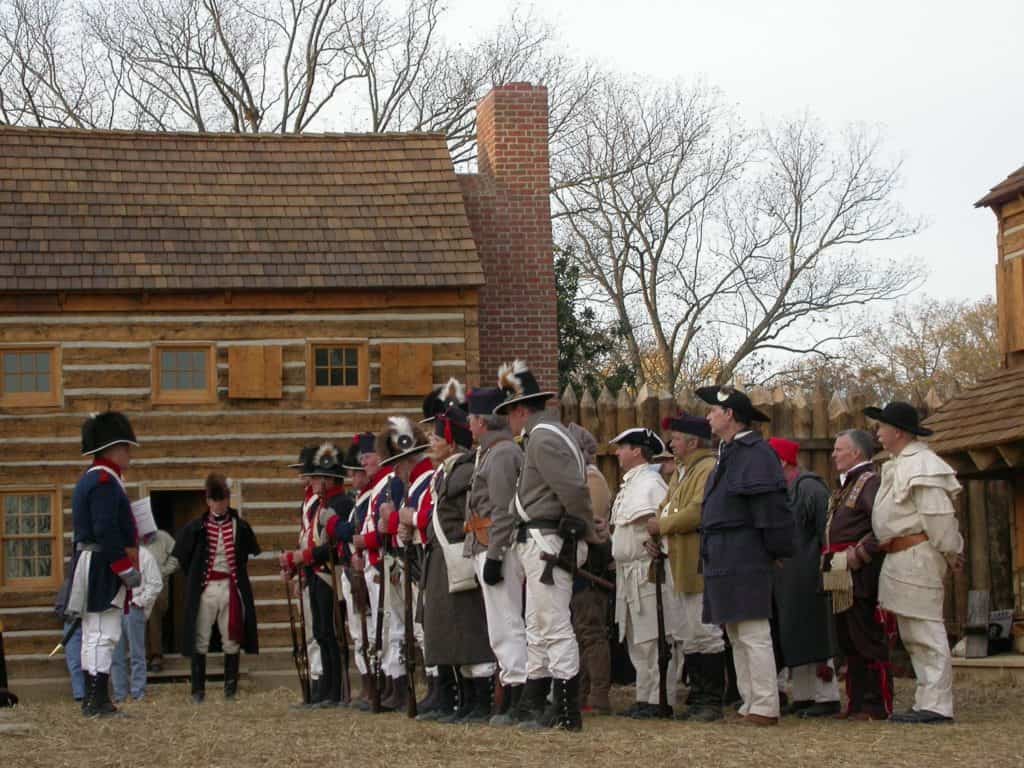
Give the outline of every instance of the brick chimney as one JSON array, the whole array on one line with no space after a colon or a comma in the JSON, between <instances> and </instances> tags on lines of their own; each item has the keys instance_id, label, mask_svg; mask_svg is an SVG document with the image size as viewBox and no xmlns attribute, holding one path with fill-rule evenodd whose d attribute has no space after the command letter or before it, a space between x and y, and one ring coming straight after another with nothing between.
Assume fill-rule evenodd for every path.
<instances>
[{"instance_id":1,"label":"brick chimney","mask_svg":"<svg viewBox=\"0 0 1024 768\"><path fill-rule=\"evenodd\" d=\"M494 386L498 365L517 357L526 360L543 388L557 390L557 314L549 195L548 108L546 87L515 82L492 90L477 106L478 174L461 176L463 195L486 281L479 294L480 384Z\"/></svg>"}]
</instances>

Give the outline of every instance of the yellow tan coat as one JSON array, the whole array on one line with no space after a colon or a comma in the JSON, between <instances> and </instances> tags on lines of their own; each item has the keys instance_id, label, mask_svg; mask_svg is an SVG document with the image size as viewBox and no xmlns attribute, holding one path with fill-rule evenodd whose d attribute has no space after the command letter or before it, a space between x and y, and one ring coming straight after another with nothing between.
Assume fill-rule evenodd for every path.
<instances>
[{"instance_id":1,"label":"yellow tan coat","mask_svg":"<svg viewBox=\"0 0 1024 768\"><path fill-rule=\"evenodd\" d=\"M701 511L707 479L716 465L715 453L708 449L699 449L688 457L681 471L673 478L659 513L659 530L668 545L668 554L674 586L677 592L689 594L702 593L704 588L703 578L698 572L700 557L700 533Z\"/></svg>"}]
</instances>

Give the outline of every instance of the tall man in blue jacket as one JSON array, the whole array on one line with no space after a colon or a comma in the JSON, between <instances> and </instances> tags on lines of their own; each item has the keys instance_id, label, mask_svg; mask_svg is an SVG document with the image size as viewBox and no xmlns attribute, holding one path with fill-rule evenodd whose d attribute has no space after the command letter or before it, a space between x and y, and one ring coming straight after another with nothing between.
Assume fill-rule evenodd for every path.
<instances>
[{"instance_id":1,"label":"tall man in blue jacket","mask_svg":"<svg viewBox=\"0 0 1024 768\"><path fill-rule=\"evenodd\" d=\"M71 592L67 608L68 614L81 617L82 627L81 659L86 688L81 710L87 717L121 715L110 699L108 683L114 649L120 640L124 607L130 599L131 589L141 585L141 574L138 566L137 535L130 502L125 490L123 474L130 464L131 447L139 445L128 419L119 412L109 411L89 418L82 426L82 456L92 456L93 462L76 484L72 499L73 542L75 549Z\"/></svg>"},{"instance_id":2,"label":"tall man in blue jacket","mask_svg":"<svg viewBox=\"0 0 1024 768\"><path fill-rule=\"evenodd\" d=\"M779 714L777 675L770 626L773 602L773 572L777 562L793 554L794 520L787 501L787 485L777 456L751 425L769 418L753 406L748 396L733 387L701 387L695 394L711 406L707 418L712 431L721 440L718 463L709 479L702 508L702 566L705 583L703 622L725 625L733 649L738 687L743 700L739 711L745 725L777 725Z\"/></svg>"}]
</instances>

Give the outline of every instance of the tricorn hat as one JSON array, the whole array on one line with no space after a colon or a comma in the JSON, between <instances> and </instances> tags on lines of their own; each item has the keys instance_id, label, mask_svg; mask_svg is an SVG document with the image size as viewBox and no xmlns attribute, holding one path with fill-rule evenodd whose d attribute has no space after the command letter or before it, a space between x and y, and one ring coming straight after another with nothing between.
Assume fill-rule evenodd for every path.
<instances>
[{"instance_id":1,"label":"tricorn hat","mask_svg":"<svg viewBox=\"0 0 1024 768\"><path fill-rule=\"evenodd\" d=\"M435 434L443 439L448 443L460 446L467 449L471 447L473 442L473 436L469 428L467 414L459 407L453 406L435 420Z\"/></svg>"},{"instance_id":2,"label":"tricorn hat","mask_svg":"<svg viewBox=\"0 0 1024 768\"><path fill-rule=\"evenodd\" d=\"M118 444L127 444L133 446L138 446L138 442L128 419L122 413L115 411L107 411L102 413L92 415L83 423L81 431L81 452L83 456L93 455Z\"/></svg>"},{"instance_id":3,"label":"tricorn hat","mask_svg":"<svg viewBox=\"0 0 1024 768\"><path fill-rule=\"evenodd\" d=\"M694 392L699 398L710 405L732 410L736 416L736 420L744 423L761 422L767 422L771 419L765 414L753 406L751 400L746 394L731 386L725 385L721 386L708 386L699 388Z\"/></svg>"},{"instance_id":4,"label":"tricorn hat","mask_svg":"<svg viewBox=\"0 0 1024 768\"><path fill-rule=\"evenodd\" d=\"M468 415L486 416L485 415L494 415L495 410L505 399L504 391L496 387L477 387L470 390L467 395Z\"/></svg>"},{"instance_id":5,"label":"tricorn hat","mask_svg":"<svg viewBox=\"0 0 1024 768\"><path fill-rule=\"evenodd\" d=\"M640 427L625 430L610 441L611 444L616 445L621 444L645 447L650 451L653 456L665 452L665 444L655 432L649 429Z\"/></svg>"},{"instance_id":6,"label":"tricorn hat","mask_svg":"<svg viewBox=\"0 0 1024 768\"><path fill-rule=\"evenodd\" d=\"M512 364L503 364L498 370L498 387L503 391L505 399L494 408L493 413L497 415L505 414L509 408L519 403L529 401L539 401L543 402L555 396L555 392L541 391L536 379L523 360L516 359Z\"/></svg>"},{"instance_id":7,"label":"tricorn hat","mask_svg":"<svg viewBox=\"0 0 1024 768\"><path fill-rule=\"evenodd\" d=\"M303 447L300 451L297 462L288 465L289 469L299 470L301 474L303 469L309 465L313 455L317 449L317 445L308 445Z\"/></svg>"},{"instance_id":8,"label":"tricorn hat","mask_svg":"<svg viewBox=\"0 0 1024 768\"><path fill-rule=\"evenodd\" d=\"M872 419L889 425L908 433L924 437L932 435L933 431L920 425L920 417L917 409L909 403L896 401L887 404L881 409L874 407L863 408L864 415Z\"/></svg>"},{"instance_id":9,"label":"tricorn hat","mask_svg":"<svg viewBox=\"0 0 1024 768\"><path fill-rule=\"evenodd\" d=\"M387 466L398 462L404 459L423 452L429 448L429 442L420 428L405 416L394 416L388 418L388 428L377 437L377 452L381 459L380 466Z\"/></svg>"},{"instance_id":10,"label":"tricorn hat","mask_svg":"<svg viewBox=\"0 0 1024 768\"><path fill-rule=\"evenodd\" d=\"M464 408L466 404L466 394L464 385L453 377L446 384L431 391L424 399L422 406L423 419L419 420L421 424L432 422L438 416L442 414L452 405Z\"/></svg>"},{"instance_id":11,"label":"tricorn hat","mask_svg":"<svg viewBox=\"0 0 1024 768\"><path fill-rule=\"evenodd\" d=\"M318 448L313 456L312 463L310 470L307 474L311 476L329 477L337 479L344 480L345 472L341 462L341 454L333 443L328 442L323 444Z\"/></svg>"},{"instance_id":12,"label":"tricorn hat","mask_svg":"<svg viewBox=\"0 0 1024 768\"><path fill-rule=\"evenodd\" d=\"M662 431L672 431L694 436L699 438L710 439L711 435L710 425L705 418L689 415L682 412L674 416L669 416L662 419L661 425Z\"/></svg>"}]
</instances>

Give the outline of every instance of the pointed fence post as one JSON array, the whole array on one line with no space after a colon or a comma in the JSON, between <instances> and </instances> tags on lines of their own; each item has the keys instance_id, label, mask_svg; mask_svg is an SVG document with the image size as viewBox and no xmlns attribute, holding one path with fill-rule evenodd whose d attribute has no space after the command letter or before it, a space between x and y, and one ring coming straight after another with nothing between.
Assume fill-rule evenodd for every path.
<instances>
[{"instance_id":1,"label":"pointed fence post","mask_svg":"<svg viewBox=\"0 0 1024 768\"><path fill-rule=\"evenodd\" d=\"M567 385L560 399L561 415L561 420L564 424L579 423L580 419L579 404L575 391L571 385Z\"/></svg>"}]
</instances>

